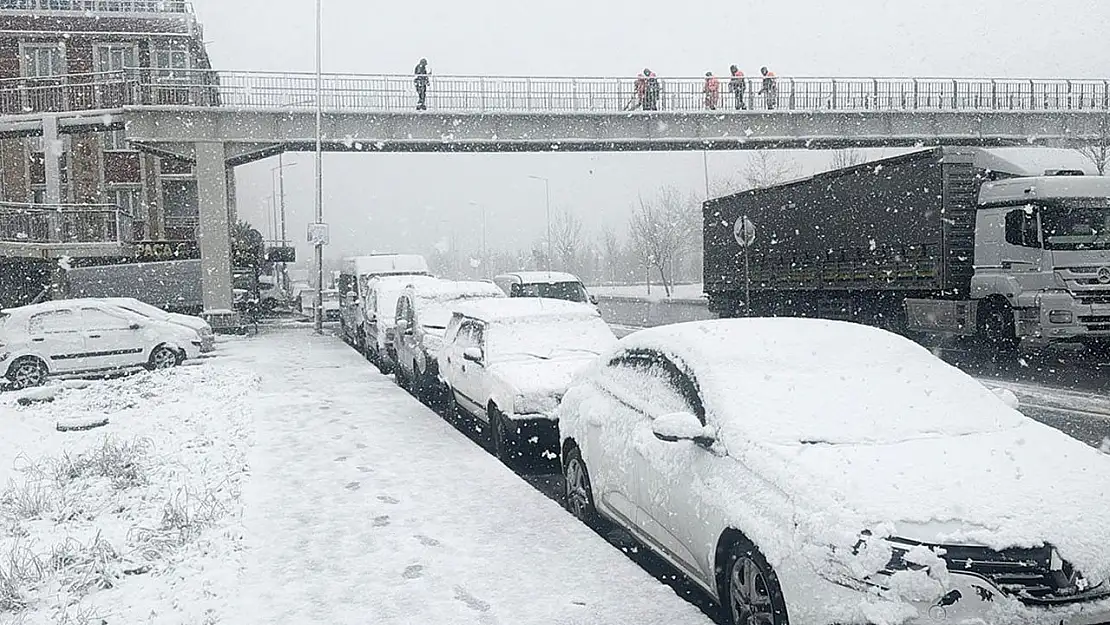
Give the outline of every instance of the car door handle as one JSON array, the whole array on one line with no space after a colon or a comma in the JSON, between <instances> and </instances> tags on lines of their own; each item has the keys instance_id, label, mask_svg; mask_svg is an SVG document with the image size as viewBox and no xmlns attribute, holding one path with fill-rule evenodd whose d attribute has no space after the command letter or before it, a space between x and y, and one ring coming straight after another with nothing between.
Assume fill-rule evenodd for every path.
<instances>
[{"instance_id":1,"label":"car door handle","mask_svg":"<svg viewBox=\"0 0 1110 625\"><path fill-rule=\"evenodd\" d=\"M96 334L92 334L87 337L89 338L102 338L102 335Z\"/></svg>"},{"instance_id":2,"label":"car door handle","mask_svg":"<svg viewBox=\"0 0 1110 625\"><path fill-rule=\"evenodd\" d=\"M45 342L45 339L43 338L34 338L33 337L32 342Z\"/></svg>"}]
</instances>

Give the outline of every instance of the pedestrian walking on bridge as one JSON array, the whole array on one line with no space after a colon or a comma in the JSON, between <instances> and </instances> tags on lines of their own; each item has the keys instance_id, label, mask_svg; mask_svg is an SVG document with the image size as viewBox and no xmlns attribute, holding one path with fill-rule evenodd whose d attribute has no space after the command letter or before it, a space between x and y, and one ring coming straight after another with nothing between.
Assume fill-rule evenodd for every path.
<instances>
[{"instance_id":1,"label":"pedestrian walking on bridge","mask_svg":"<svg viewBox=\"0 0 1110 625\"><path fill-rule=\"evenodd\" d=\"M414 83L418 99L417 110L427 110L426 100L427 92L430 80L429 78L430 72L427 66L428 62L426 58L422 58L416 66L414 72L415 76Z\"/></svg>"},{"instance_id":2,"label":"pedestrian walking on bridge","mask_svg":"<svg viewBox=\"0 0 1110 625\"><path fill-rule=\"evenodd\" d=\"M731 65L730 70L731 77L729 83L729 91L733 93L736 110L742 110L747 108L745 100L746 84L744 73L739 69L737 65Z\"/></svg>"},{"instance_id":3,"label":"pedestrian walking on bridge","mask_svg":"<svg viewBox=\"0 0 1110 625\"><path fill-rule=\"evenodd\" d=\"M764 77L762 83L762 87L759 94L764 96L767 110L773 110L777 105L777 85L775 73L770 71L767 67L761 67L761 73Z\"/></svg>"},{"instance_id":4,"label":"pedestrian walking on bridge","mask_svg":"<svg viewBox=\"0 0 1110 625\"><path fill-rule=\"evenodd\" d=\"M712 72L707 72L703 91L705 95L705 107L709 110L716 110L718 104L720 87L719 80L714 76Z\"/></svg>"}]
</instances>

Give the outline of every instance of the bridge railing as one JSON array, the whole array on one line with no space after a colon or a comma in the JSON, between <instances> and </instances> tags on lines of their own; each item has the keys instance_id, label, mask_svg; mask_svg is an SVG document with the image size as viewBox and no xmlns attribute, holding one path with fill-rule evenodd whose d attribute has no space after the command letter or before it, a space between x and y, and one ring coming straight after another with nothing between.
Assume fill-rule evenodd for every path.
<instances>
[{"instance_id":1,"label":"bridge railing","mask_svg":"<svg viewBox=\"0 0 1110 625\"><path fill-rule=\"evenodd\" d=\"M744 110L779 110L796 112L843 111L1051 111L1083 110L1110 111L1110 81L1094 80L899 78L819 78L777 77L773 91L761 93L765 82L760 78L745 78L739 104ZM0 114L10 114L117 108L124 106L218 106L255 109L310 110L316 105L316 77L312 74L186 70L131 69L120 72L0 81ZM431 110L458 113L613 113L644 109L634 78L430 76L427 91L427 107ZM329 111L403 112L416 110L417 90L413 75L327 75L321 79L322 107ZM727 77L719 78L717 97L706 97L706 78L661 78L655 110L676 112L706 112L712 104L719 112L737 111L737 100Z\"/></svg>"},{"instance_id":2,"label":"bridge railing","mask_svg":"<svg viewBox=\"0 0 1110 625\"><path fill-rule=\"evenodd\" d=\"M87 205L57 205L0 203L0 240L19 243L125 243L133 241L133 216L114 205L91 204Z\"/></svg>"},{"instance_id":3,"label":"bridge railing","mask_svg":"<svg viewBox=\"0 0 1110 625\"><path fill-rule=\"evenodd\" d=\"M33 11L38 13L61 12L104 13L194 13L192 2L185 0L0 0L0 11Z\"/></svg>"}]
</instances>

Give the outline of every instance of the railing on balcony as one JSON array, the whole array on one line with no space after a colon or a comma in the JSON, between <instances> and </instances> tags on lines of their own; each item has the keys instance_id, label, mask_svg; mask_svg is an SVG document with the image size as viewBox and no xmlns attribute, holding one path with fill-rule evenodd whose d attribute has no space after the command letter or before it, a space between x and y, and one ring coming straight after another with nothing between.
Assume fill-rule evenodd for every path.
<instances>
[{"instance_id":1,"label":"railing on balcony","mask_svg":"<svg viewBox=\"0 0 1110 625\"><path fill-rule=\"evenodd\" d=\"M57 12L104 13L129 13L133 14L164 13L194 14L192 2L184 0L0 0L0 11L14 11L44 13Z\"/></svg>"},{"instance_id":2,"label":"railing on balcony","mask_svg":"<svg viewBox=\"0 0 1110 625\"><path fill-rule=\"evenodd\" d=\"M766 111L770 106L779 111L810 113L822 112L953 111L982 112L1067 111L1110 111L1110 80L1032 79L858 78L780 78L776 79L776 92L771 100L760 94L762 79L747 78L742 111ZM312 110L316 101L316 79L312 74L134 69L121 72L0 81L0 114L11 114L116 108L127 106L229 107L239 109ZM619 113L636 109L636 78L584 78L432 76L428 91L429 110L456 113ZM321 79L322 106L327 111L374 112L415 112L416 96L412 75L338 75L330 74ZM705 78L663 78L658 110L672 112L706 112ZM727 78L721 78L716 113L737 113Z\"/></svg>"},{"instance_id":3,"label":"railing on balcony","mask_svg":"<svg viewBox=\"0 0 1110 625\"><path fill-rule=\"evenodd\" d=\"M114 205L55 205L0 203L0 241L19 243L55 244L126 243L133 241L133 216Z\"/></svg>"}]
</instances>

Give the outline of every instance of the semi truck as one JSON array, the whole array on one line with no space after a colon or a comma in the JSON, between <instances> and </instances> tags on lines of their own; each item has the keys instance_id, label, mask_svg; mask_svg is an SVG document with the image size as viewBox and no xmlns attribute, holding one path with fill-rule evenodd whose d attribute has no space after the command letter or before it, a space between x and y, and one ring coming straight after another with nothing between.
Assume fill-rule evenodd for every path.
<instances>
[{"instance_id":1,"label":"semi truck","mask_svg":"<svg viewBox=\"0 0 1110 625\"><path fill-rule=\"evenodd\" d=\"M1005 353L1021 348L1063 348L1104 352L1110 344L1110 178L1084 175L1083 170L1026 165L987 149L940 147L828 172L797 181L709 200L703 205L705 288L711 310L720 316L786 316L840 319L882 327L940 347L968 341Z\"/></svg>"}]
</instances>

